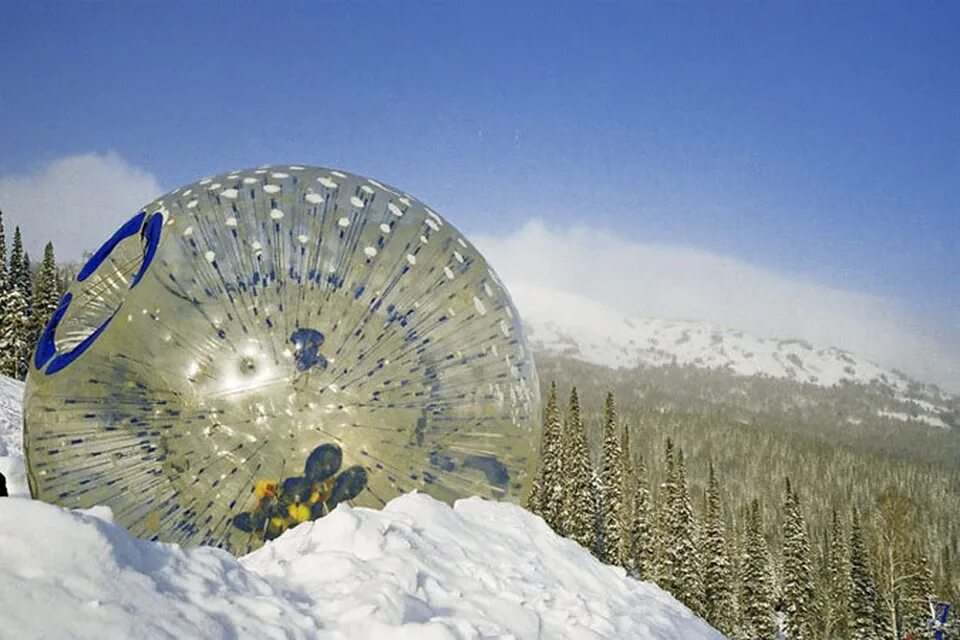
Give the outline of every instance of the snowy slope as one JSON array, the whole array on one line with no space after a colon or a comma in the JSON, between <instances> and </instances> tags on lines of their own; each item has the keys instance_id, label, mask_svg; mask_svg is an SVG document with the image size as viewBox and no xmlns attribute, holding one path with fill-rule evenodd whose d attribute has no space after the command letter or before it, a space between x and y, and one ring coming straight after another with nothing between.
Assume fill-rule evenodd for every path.
<instances>
[{"instance_id":1,"label":"snowy slope","mask_svg":"<svg viewBox=\"0 0 960 640\"><path fill-rule=\"evenodd\" d=\"M393 499L382 512L342 505L326 518L297 527L240 561L214 548L187 549L137 540L109 521L109 511L75 512L25 499L0 499L0 636L12 638L276 638L453 640L486 638L543 639L631 638L673 640L715 640L723 637L656 586L626 578L622 570L603 565L576 544L553 534L541 520L516 506L472 498L450 507L421 494L410 494Z\"/></svg>"},{"instance_id":2,"label":"snowy slope","mask_svg":"<svg viewBox=\"0 0 960 640\"><path fill-rule=\"evenodd\" d=\"M600 303L579 295L533 286L511 286L511 292L522 304L521 308L528 337L537 351L562 354L594 364L610 367L658 367L667 365L690 366L724 371L741 376L760 376L829 387L844 383L885 386L900 401L915 405L911 414L903 418L938 426L946 426L938 416L945 410L950 399L933 385L922 385L898 371L887 369L835 347L819 348L800 340L763 339L740 331L725 329L704 322L626 317Z\"/></svg>"},{"instance_id":3,"label":"snowy slope","mask_svg":"<svg viewBox=\"0 0 960 640\"><path fill-rule=\"evenodd\" d=\"M22 402L24 387L24 383L0 375L0 471L6 479L7 488L10 495L15 496L22 496L29 495L29 490L25 478L23 462L22 431Z\"/></svg>"},{"instance_id":4,"label":"snowy slope","mask_svg":"<svg viewBox=\"0 0 960 640\"><path fill-rule=\"evenodd\" d=\"M300 525L242 560L214 548L189 549L137 540L111 521L109 510L71 511L22 497L0 500L0 638L158 638L277 638L439 640L470 639L584 639L717 640L723 637L657 586L628 579L621 569L605 566L573 542L555 535L541 519L516 506L473 499L458 501L453 508L423 495L410 494L393 499L382 512L342 505L324 519ZM20 437L22 384L0 378L0 440L8 454L0 459L14 493L29 496L23 481Z\"/></svg>"},{"instance_id":5,"label":"snowy slope","mask_svg":"<svg viewBox=\"0 0 960 640\"><path fill-rule=\"evenodd\" d=\"M13 456L22 457L23 452L22 445L21 410L25 383L0 375L0 456Z\"/></svg>"}]
</instances>

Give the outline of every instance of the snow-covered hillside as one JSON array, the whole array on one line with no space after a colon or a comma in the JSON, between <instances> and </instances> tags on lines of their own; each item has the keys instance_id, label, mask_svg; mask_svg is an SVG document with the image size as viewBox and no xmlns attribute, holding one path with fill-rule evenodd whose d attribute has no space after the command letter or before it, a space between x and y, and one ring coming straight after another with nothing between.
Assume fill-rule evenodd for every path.
<instances>
[{"instance_id":1,"label":"snow-covered hillside","mask_svg":"<svg viewBox=\"0 0 960 640\"><path fill-rule=\"evenodd\" d=\"M575 543L555 535L541 519L516 506L473 498L448 506L421 494L408 494L392 500L382 512L342 505L326 518L298 526L242 560L214 548L190 549L136 540L110 521L109 511L74 512L26 499L0 499L0 636L12 638L277 638L446 640L491 638L540 639L634 638L676 640L715 640L722 637L661 589L625 577L623 570L603 565Z\"/></svg>"},{"instance_id":2,"label":"snow-covered hillside","mask_svg":"<svg viewBox=\"0 0 960 640\"><path fill-rule=\"evenodd\" d=\"M549 301L540 300L525 311L524 320L528 336L536 347L566 353L595 364L613 367L656 366L671 364L726 370L744 376L759 375L787 379L831 387L843 381L866 384L877 381L905 390L911 381L901 373L885 369L837 348L816 348L804 341L763 339L738 331L723 329L703 322L625 317L593 301L561 292L552 292Z\"/></svg>"},{"instance_id":3,"label":"snow-covered hillside","mask_svg":"<svg viewBox=\"0 0 960 640\"><path fill-rule=\"evenodd\" d=\"M545 292L540 288L521 285L511 289L515 296L530 303L521 307L528 337L536 350L566 355L594 364L610 367L658 367L667 365L690 366L725 371L737 376L760 376L829 387L844 383L885 386L897 400L916 405L904 418L936 426L946 426L938 415L946 409L947 396L931 385L922 385L900 372L882 367L836 347L819 348L800 340L780 340L759 338L741 331L725 329L704 322L625 317L602 304L581 296L553 290Z\"/></svg>"},{"instance_id":4,"label":"snow-covered hillside","mask_svg":"<svg viewBox=\"0 0 960 640\"><path fill-rule=\"evenodd\" d=\"M10 495L17 496L29 495L29 490L25 478L23 462L22 427L22 402L24 387L23 383L0 375L0 471L6 479L7 488Z\"/></svg>"},{"instance_id":5,"label":"snow-covered hillside","mask_svg":"<svg viewBox=\"0 0 960 640\"><path fill-rule=\"evenodd\" d=\"M24 383L5 376L0 375L0 457L8 455L22 457L22 438L21 413L24 388Z\"/></svg>"},{"instance_id":6,"label":"snow-covered hillside","mask_svg":"<svg viewBox=\"0 0 960 640\"><path fill-rule=\"evenodd\" d=\"M440 640L469 639L583 639L718 640L723 637L657 586L627 578L622 569L605 566L573 542L555 535L541 519L516 506L471 499L458 501L453 508L419 493L394 498L381 512L341 505L327 517L297 527L241 560L214 548L189 549L137 540L112 521L108 510L71 511L29 499L23 482L20 436L21 384L0 378L0 442L8 454L0 458L9 483L21 497L0 500L0 638L188 638Z\"/></svg>"}]
</instances>

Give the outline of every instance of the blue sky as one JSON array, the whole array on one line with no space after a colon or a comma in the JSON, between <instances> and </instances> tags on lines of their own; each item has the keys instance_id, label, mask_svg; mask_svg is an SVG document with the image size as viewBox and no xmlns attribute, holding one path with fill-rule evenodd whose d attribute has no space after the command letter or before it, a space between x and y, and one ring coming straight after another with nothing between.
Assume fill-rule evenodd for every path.
<instances>
[{"instance_id":1,"label":"blue sky","mask_svg":"<svg viewBox=\"0 0 960 640\"><path fill-rule=\"evenodd\" d=\"M957 3L707 3L661 4L363 3L127 3L7 2L0 14L0 175L26 175L67 156L111 152L153 176L164 190L215 172L270 162L298 162L340 167L397 185L418 196L470 233L490 235L513 233L534 217L557 229L585 226L636 241L697 248L788 277L880 297L927 319L925 331L954 338L960 323L960 8Z\"/></svg>"}]
</instances>

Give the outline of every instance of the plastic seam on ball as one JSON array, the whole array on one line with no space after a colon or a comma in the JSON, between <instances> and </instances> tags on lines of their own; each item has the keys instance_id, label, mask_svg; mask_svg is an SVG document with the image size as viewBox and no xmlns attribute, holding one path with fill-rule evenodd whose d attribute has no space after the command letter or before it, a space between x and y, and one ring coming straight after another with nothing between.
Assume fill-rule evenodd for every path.
<instances>
[{"instance_id":1,"label":"plastic seam on ball","mask_svg":"<svg viewBox=\"0 0 960 640\"><path fill-rule=\"evenodd\" d=\"M159 244L163 222L163 213L154 213L144 226L145 211L141 211L120 227L98 250L88 261L77 275L77 281L82 282L96 271L122 241L140 231L146 244L144 250L144 258L136 275L129 286L129 291L137 286L152 262ZM45 329L38 344L34 360L35 367L39 370L49 363L44 373L50 375L62 370L68 366L88 349L104 331L120 310L115 310L98 328L75 347L67 353L57 354L55 339L56 330L66 313L73 298L68 292L63 298L56 312Z\"/></svg>"}]
</instances>

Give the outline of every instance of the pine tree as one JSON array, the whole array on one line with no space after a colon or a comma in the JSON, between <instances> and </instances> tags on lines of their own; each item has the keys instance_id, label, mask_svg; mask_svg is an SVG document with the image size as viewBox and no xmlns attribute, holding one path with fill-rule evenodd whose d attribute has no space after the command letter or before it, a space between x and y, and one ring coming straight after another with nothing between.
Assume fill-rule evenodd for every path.
<instances>
[{"instance_id":1,"label":"pine tree","mask_svg":"<svg viewBox=\"0 0 960 640\"><path fill-rule=\"evenodd\" d=\"M750 640L744 629L741 605L741 599L743 592L742 583L744 552L745 525L738 527L736 519L733 525L728 529L727 544L727 553L730 563L731 606L729 616L731 623L731 629L728 635L731 640ZM749 506L744 510L744 516L739 520L744 522L748 520Z\"/></svg>"},{"instance_id":2,"label":"pine tree","mask_svg":"<svg viewBox=\"0 0 960 640\"><path fill-rule=\"evenodd\" d=\"M546 476L546 491L544 503L545 517L554 531L561 535L566 535L563 519L564 495L565 488L564 453L565 440L564 435L564 427L560 414L559 406L555 406L555 410L549 418L551 423L550 434L552 441L550 445L550 454Z\"/></svg>"},{"instance_id":3,"label":"pine tree","mask_svg":"<svg viewBox=\"0 0 960 640\"><path fill-rule=\"evenodd\" d=\"M904 634L910 633L917 637L929 629L930 614L929 609L929 599L933 594L933 580L929 562L925 553L916 548L911 557L909 578L905 582L901 604L902 624L902 630Z\"/></svg>"},{"instance_id":4,"label":"pine tree","mask_svg":"<svg viewBox=\"0 0 960 640\"><path fill-rule=\"evenodd\" d=\"M952 602L960 602L960 539L954 535L950 540L945 541L938 546L935 565L937 569L933 591L939 599Z\"/></svg>"},{"instance_id":5,"label":"pine tree","mask_svg":"<svg viewBox=\"0 0 960 640\"><path fill-rule=\"evenodd\" d=\"M602 532L601 559L608 564L623 565L622 524L624 520L623 482L621 471L622 456L616 418L615 400L612 392L606 395L601 465L602 509Z\"/></svg>"},{"instance_id":6,"label":"pine tree","mask_svg":"<svg viewBox=\"0 0 960 640\"><path fill-rule=\"evenodd\" d=\"M731 569L727 554L727 540L721 502L719 485L712 463L709 466L709 474L706 504L706 514L703 541L704 564L703 569L704 593L704 618L716 628L727 635L733 634L734 627L732 582Z\"/></svg>"},{"instance_id":7,"label":"pine tree","mask_svg":"<svg viewBox=\"0 0 960 640\"><path fill-rule=\"evenodd\" d=\"M544 411L540 468L537 485L534 490L536 494L535 499L539 504L531 503L548 525L558 534L563 535L561 519L563 498L562 451L562 427L556 399L555 388L552 388Z\"/></svg>"},{"instance_id":8,"label":"pine tree","mask_svg":"<svg viewBox=\"0 0 960 640\"><path fill-rule=\"evenodd\" d=\"M742 564L742 572L740 602L740 610L742 618L742 626L746 640L769 640L775 636L775 628L773 612L773 587L770 574L769 559L758 500L754 499L749 510L746 526Z\"/></svg>"},{"instance_id":9,"label":"pine tree","mask_svg":"<svg viewBox=\"0 0 960 640\"><path fill-rule=\"evenodd\" d=\"M802 512L798 494L792 490L788 479L784 506L783 549L782 553L783 597L785 608L787 633L790 640L809 640L813 635L813 628L816 618L812 563L808 534Z\"/></svg>"},{"instance_id":10,"label":"pine tree","mask_svg":"<svg viewBox=\"0 0 960 640\"><path fill-rule=\"evenodd\" d=\"M656 524L657 534L655 539L656 545L655 551L656 557L656 581L660 587L669 592L673 593L676 588L676 577L678 570L675 564L675 555L668 552L669 548L668 541L675 526L673 519L673 507L675 499L676 472L675 468L674 447L672 440L668 437L665 443L663 460L664 474L663 480L659 486L656 504Z\"/></svg>"},{"instance_id":11,"label":"pine tree","mask_svg":"<svg viewBox=\"0 0 960 640\"><path fill-rule=\"evenodd\" d=\"M564 475L563 507L562 512L563 528L567 536L593 553L596 546L594 488L591 483L592 469L587 445L585 429L580 416L579 401L575 387L571 392L567 419L564 429L563 463Z\"/></svg>"},{"instance_id":12,"label":"pine tree","mask_svg":"<svg viewBox=\"0 0 960 640\"><path fill-rule=\"evenodd\" d=\"M823 599L825 605L824 628L824 637L839 640L847 640L849 636L849 616L850 610L849 593L850 571L848 564L848 553L843 525L838 512L834 509L832 515L832 521L829 542L826 592Z\"/></svg>"},{"instance_id":13,"label":"pine tree","mask_svg":"<svg viewBox=\"0 0 960 640\"><path fill-rule=\"evenodd\" d=\"M642 458L639 456L634 476L631 517L629 529L629 561L631 575L640 580L652 580L654 576L654 566L656 544L654 538L654 531L652 519L652 508L646 467Z\"/></svg>"},{"instance_id":14,"label":"pine tree","mask_svg":"<svg viewBox=\"0 0 960 640\"><path fill-rule=\"evenodd\" d=\"M29 338L29 299L28 294L30 287L29 265L23 250L22 239L19 227L16 227L9 263L9 268L6 272L5 286L0 301L0 361L0 373L21 380L25 378L30 351Z\"/></svg>"},{"instance_id":15,"label":"pine tree","mask_svg":"<svg viewBox=\"0 0 960 640\"><path fill-rule=\"evenodd\" d=\"M28 321L29 307L23 288L29 281L29 274L24 273L25 266L23 248L23 241L20 235L20 227L17 227L13 239L13 247L10 253L10 268L6 269L2 297L0 297L0 372L7 376L21 380L27 375L25 365L29 356L28 335Z\"/></svg>"},{"instance_id":16,"label":"pine tree","mask_svg":"<svg viewBox=\"0 0 960 640\"><path fill-rule=\"evenodd\" d=\"M28 252L24 249L21 270L21 285L28 300L28 302L32 302L33 279L32 274L32 263Z\"/></svg>"},{"instance_id":17,"label":"pine tree","mask_svg":"<svg viewBox=\"0 0 960 640\"><path fill-rule=\"evenodd\" d=\"M6 292L8 287L8 275L6 262L7 258L6 243L2 211L0 211L0 300Z\"/></svg>"},{"instance_id":18,"label":"pine tree","mask_svg":"<svg viewBox=\"0 0 960 640\"><path fill-rule=\"evenodd\" d=\"M43 261L39 272L34 282L32 313L30 320L30 337L28 343L33 351L44 329L57 309L61 298L58 273L52 243L48 242L45 248ZM533 486L536 488L536 478Z\"/></svg>"},{"instance_id":19,"label":"pine tree","mask_svg":"<svg viewBox=\"0 0 960 640\"><path fill-rule=\"evenodd\" d=\"M854 508L852 516L849 549L850 580L849 587L851 611L850 616L850 635L853 640L878 640L876 629L876 617L877 597L858 511Z\"/></svg>"},{"instance_id":20,"label":"pine tree","mask_svg":"<svg viewBox=\"0 0 960 640\"><path fill-rule=\"evenodd\" d=\"M632 518L632 498L634 491L635 478L630 447L630 431L629 426L625 424L622 428L620 444L620 455L621 497L622 504L621 519L619 525L621 537L620 553L621 557L621 564L630 575L635 571L632 555L632 542L630 536L630 529Z\"/></svg>"},{"instance_id":21,"label":"pine tree","mask_svg":"<svg viewBox=\"0 0 960 640\"><path fill-rule=\"evenodd\" d=\"M2 321L0 325L0 373L16 379L24 379L23 364L29 356L29 347L27 343L28 326L27 305L20 291L14 287L10 287L0 300L0 317Z\"/></svg>"},{"instance_id":22,"label":"pine tree","mask_svg":"<svg viewBox=\"0 0 960 640\"><path fill-rule=\"evenodd\" d=\"M28 259L25 254L22 242L22 238L19 226L16 226L15 232L9 260L9 278L10 286L20 292L25 301L31 289Z\"/></svg>"},{"instance_id":23,"label":"pine tree","mask_svg":"<svg viewBox=\"0 0 960 640\"><path fill-rule=\"evenodd\" d=\"M33 311L33 288L32 267L29 254L24 250L23 255L20 278L20 286L25 304L25 323L23 329L23 337L24 347L20 354L20 358L18 366L18 379L25 380L29 369L30 359L35 347L35 342L32 335Z\"/></svg>"},{"instance_id":24,"label":"pine tree","mask_svg":"<svg viewBox=\"0 0 960 640\"><path fill-rule=\"evenodd\" d=\"M672 528L668 531L667 552L674 555L673 564L675 568L675 590L671 593L698 615L703 613L703 586L701 562L698 540L698 524L693 513L691 499L687 484L683 450L678 448L677 454L674 497L671 520Z\"/></svg>"},{"instance_id":25,"label":"pine tree","mask_svg":"<svg viewBox=\"0 0 960 640\"><path fill-rule=\"evenodd\" d=\"M600 475L596 469L591 466L590 479L593 523L592 530L592 552L594 556L602 561L603 519L603 492L602 481Z\"/></svg>"},{"instance_id":26,"label":"pine tree","mask_svg":"<svg viewBox=\"0 0 960 640\"><path fill-rule=\"evenodd\" d=\"M547 417L552 411L556 411L556 382L551 382L542 418L540 454L535 475L524 506L533 513L542 516L544 509L544 504L546 492L546 483L544 458L550 447L548 438L549 434L550 422ZM41 277L38 282L44 279Z\"/></svg>"}]
</instances>

